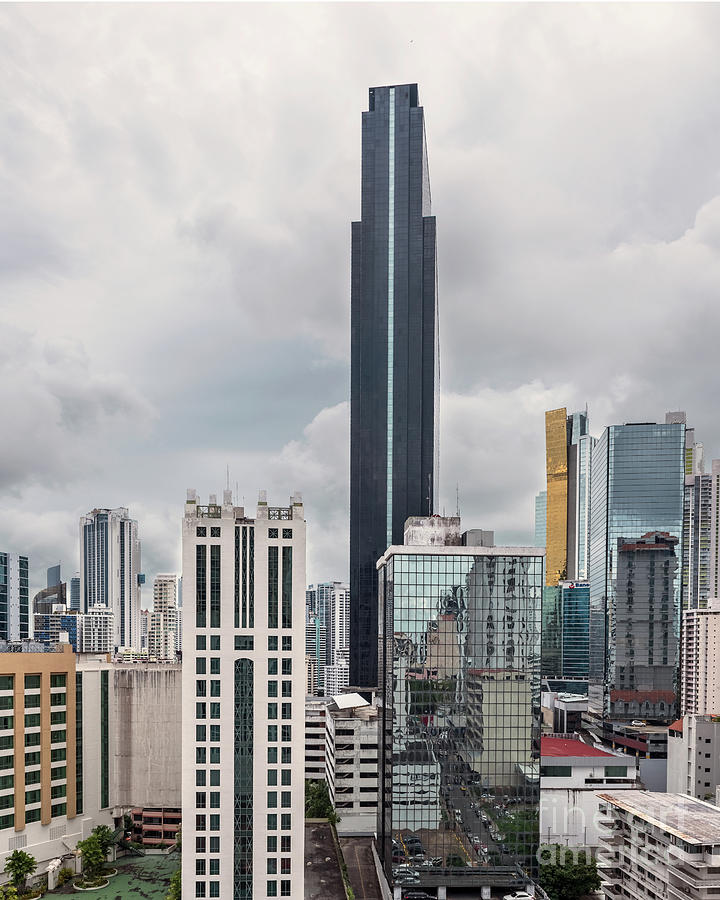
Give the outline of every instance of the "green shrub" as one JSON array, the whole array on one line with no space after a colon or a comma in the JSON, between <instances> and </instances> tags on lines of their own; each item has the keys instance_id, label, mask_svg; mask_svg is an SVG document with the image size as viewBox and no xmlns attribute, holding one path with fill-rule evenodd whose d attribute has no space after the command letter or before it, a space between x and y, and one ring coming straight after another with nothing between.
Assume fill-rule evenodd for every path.
<instances>
[{"instance_id":1,"label":"green shrub","mask_svg":"<svg viewBox=\"0 0 720 900\"><path fill-rule=\"evenodd\" d=\"M58 885L61 886L65 884L69 881L74 877L74 871L67 867L64 867L59 870L58 875Z\"/></svg>"}]
</instances>

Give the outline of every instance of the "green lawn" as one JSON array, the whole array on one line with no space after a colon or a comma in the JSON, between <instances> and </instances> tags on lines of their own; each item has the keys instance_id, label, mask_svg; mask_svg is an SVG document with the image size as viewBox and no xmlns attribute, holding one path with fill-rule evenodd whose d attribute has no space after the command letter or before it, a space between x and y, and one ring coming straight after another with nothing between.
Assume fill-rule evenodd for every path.
<instances>
[{"instance_id":1,"label":"green lawn","mask_svg":"<svg viewBox=\"0 0 720 900\"><path fill-rule=\"evenodd\" d=\"M171 877L180 865L180 856L176 852L169 856L159 855L140 857L124 857L111 865L118 869L118 874L110 879L109 885L104 889L85 893L72 891L75 898L85 897L94 900L127 900L127 898L143 898L143 900L164 900Z\"/></svg>"}]
</instances>

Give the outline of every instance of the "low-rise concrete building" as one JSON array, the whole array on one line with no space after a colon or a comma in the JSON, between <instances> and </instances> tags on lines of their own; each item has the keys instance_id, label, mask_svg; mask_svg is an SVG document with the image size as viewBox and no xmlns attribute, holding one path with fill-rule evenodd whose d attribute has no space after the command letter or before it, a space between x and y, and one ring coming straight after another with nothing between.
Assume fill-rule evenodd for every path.
<instances>
[{"instance_id":1,"label":"low-rise concrete building","mask_svg":"<svg viewBox=\"0 0 720 900\"><path fill-rule=\"evenodd\" d=\"M669 729L668 750L668 770L667 787L668 791L686 794L704 800L712 800L720 783L720 715L687 715L672 724Z\"/></svg>"},{"instance_id":2,"label":"low-rise concrete building","mask_svg":"<svg viewBox=\"0 0 720 900\"><path fill-rule=\"evenodd\" d=\"M305 702L305 780L325 780L326 776L326 720L327 706L331 702L331 698L308 696Z\"/></svg>"},{"instance_id":3,"label":"low-rise concrete building","mask_svg":"<svg viewBox=\"0 0 720 900\"><path fill-rule=\"evenodd\" d=\"M543 691L541 695L541 711L543 722L543 729L547 728L552 733L572 733L579 730L582 726L582 717L588 708L588 696L564 692Z\"/></svg>"},{"instance_id":4,"label":"low-rise concrete building","mask_svg":"<svg viewBox=\"0 0 720 900\"><path fill-rule=\"evenodd\" d=\"M612 753L591 746L578 739L550 735L541 737L540 841L544 844L561 844L573 847L595 848L599 846L599 808L598 791L611 787L615 789L631 789L639 786L635 759L621 754Z\"/></svg>"},{"instance_id":5,"label":"low-rise concrete building","mask_svg":"<svg viewBox=\"0 0 720 900\"><path fill-rule=\"evenodd\" d=\"M342 695L334 696L327 708L326 731L326 775L330 798L340 818L337 828L339 834L373 834L377 827L378 787L378 711L376 706L369 703L355 692Z\"/></svg>"},{"instance_id":6,"label":"low-rise concrete building","mask_svg":"<svg viewBox=\"0 0 720 900\"><path fill-rule=\"evenodd\" d=\"M713 805L681 794L630 790L621 792L600 794L603 831L601 838L606 848L598 855L598 865L603 882L602 889L606 900L625 900L630 897L645 900L709 900L720 893L720 810Z\"/></svg>"}]
</instances>

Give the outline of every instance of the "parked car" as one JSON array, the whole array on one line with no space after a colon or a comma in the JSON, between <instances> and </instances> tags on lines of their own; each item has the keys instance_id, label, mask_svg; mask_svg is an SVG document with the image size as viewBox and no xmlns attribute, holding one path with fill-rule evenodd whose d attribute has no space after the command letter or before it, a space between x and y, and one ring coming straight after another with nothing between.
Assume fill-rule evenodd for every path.
<instances>
[{"instance_id":1,"label":"parked car","mask_svg":"<svg viewBox=\"0 0 720 900\"><path fill-rule=\"evenodd\" d=\"M502 900L536 900L533 896L526 892L527 891L517 891L504 896Z\"/></svg>"}]
</instances>

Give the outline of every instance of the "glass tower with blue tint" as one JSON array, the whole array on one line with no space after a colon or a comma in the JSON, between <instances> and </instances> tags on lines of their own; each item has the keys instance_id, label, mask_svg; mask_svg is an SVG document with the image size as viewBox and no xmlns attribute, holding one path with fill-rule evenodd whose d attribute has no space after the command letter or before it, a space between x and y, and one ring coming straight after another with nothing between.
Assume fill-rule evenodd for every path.
<instances>
[{"instance_id":1,"label":"glass tower with blue tint","mask_svg":"<svg viewBox=\"0 0 720 900\"><path fill-rule=\"evenodd\" d=\"M540 606L543 572L542 550L530 548L454 546L390 546L379 563L381 619L380 663L380 776L378 826L378 848L388 880L398 888L406 884L408 862L416 869L418 889L435 891L439 887L511 889L525 887L534 874L539 831L539 792Z\"/></svg>"},{"instance_id":2,"label":"glass tower with blue tint","mask_svg":"<svg viewBox=\"0 0 720 900\"><path fill-rule=\"evenodd\" d=\"M616 629L619 620L618 591L623 605L627 599L628 584L619 582L619 540L625 545L638 541L649 533L660 532L676 540L668 545L673 553L682 536L685 441L685 423L676 421L668 424L634 423L607 427L592 450L590 501L589 577L590 585L590 663L589 708L592 715L609 718L622 674L616 653L616 642L624 638ZM680 566L669 566L670 589L667 613L675 636L679 630ZM658 609L660 623L663 612Z\"/></svg>"},{"instance_id":3,"label":"glass tower with blue tint","mask_svg":"<svg viewBox=\"0 0 720 900\"><path fill-rule=\"evenodd\" d=\"M377 683L378 619L376 562L389 545L402 543L404 521L411 515L430 515L435 508L437 463L436 416L438 363L437 344L436 225L431 209L423 108L419 105L417 84L370 88L369 110L362 115L362 175L361 220L352 224L351 344L350 645L350 678L353 685L371 686Z\"/></svg>"}]
</instances>

